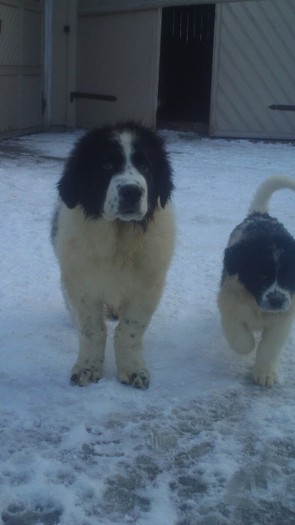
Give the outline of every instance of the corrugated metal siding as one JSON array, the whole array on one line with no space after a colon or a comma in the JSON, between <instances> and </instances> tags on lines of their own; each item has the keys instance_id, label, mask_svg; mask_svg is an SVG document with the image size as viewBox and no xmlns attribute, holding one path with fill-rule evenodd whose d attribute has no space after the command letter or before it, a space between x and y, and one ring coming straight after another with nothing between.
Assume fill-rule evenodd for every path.
<instances>
[{"instance_id":1,"label":"corrugated metal siding","mask_svg":"<svg viewBox=\"0 0 295 525\"><path fill-rule=\"evenodd\" d=\"M269 105L295 105L295 0L269 0L254 2L243 2L217 6L216 17L211 100L210 136L254 137L263 138L295 139L295 111L286 111L270 110Z\"/></svg>"}]
</instances>

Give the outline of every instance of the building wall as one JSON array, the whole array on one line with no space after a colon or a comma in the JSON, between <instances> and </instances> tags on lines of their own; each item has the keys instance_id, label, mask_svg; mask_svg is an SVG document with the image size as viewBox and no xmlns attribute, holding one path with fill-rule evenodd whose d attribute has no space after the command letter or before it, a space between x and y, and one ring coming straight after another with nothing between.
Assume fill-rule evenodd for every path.
<instances>
[{"instance_id":1,"label":"building wall","mask_svg":"<svg viewBox=\"0 0 295 525\"><path fill-rule=\"evenodd\" d=\"M212 0L79 0L79 5L83 6L83 10L90 12L97 11L95 12L105 13L141 10L143 10L159 8L175 6L175 7L191 5L206 4L212 3ZM218 3L226 3L240 0L217 0Z\"/></svg>"},{"instance_id":2,"label":"building wall","mask_svg":"<svg viewBox=\"0 0 295 525\"><path fill-rule=\"evenodd\" d=\"M42 107L43 67L43 33L42 29L43 5L41 1L35 0L7 0L0 3L0 18L1 22L0 41L0 135L5 136L22 132L30 132L41 128L43 124Z\"/></svg>"},{"instance_id":3,"label":"building wall","mask_svg":"<svg viewBox=\"0 0 295 525\"><path fill-rule=\"evenodd\" d=\"M70 93L76 89L76 61L77 21L77 0L46 0L50 8L47 12L47 16L51 19L47 27L46 44L49 49L48 55L47 80L46 84L47 100L47 113L46 117L47 125L54 128L59 127L73 127L76 125L75 104L71 102Z\"/></svg>"},{"instance_id":4,"label":"building wall","mask_svg":"<svg viewBox=\"0 0 295 525\"><path fill-rule=\"evenodd\" d=\"M134 119L139 120L148 125L155 125L157 102L159 61L160 51L160 26L161 14L159 9L139 12L108 14L101 15L93 14L84 14L80 10L78 19L77 62L77 92L115 96L117 101L113 102L91 99L77 99L77 126L90 127L125 119Z\"/></svg>"},{"instance_id":5,"label":"building wall","mask_svg":"<svg viewBox=\"0 0 295 525\"><path fill-rule=\"evenodd\" d=\"M46 102L46 122L48 127L90 127L131 117L153 126L156 122L161 26L161 13L159 9L114 13L98 13L97 8L102 3L93 0L91 5L84 0L79 0L79 14L77 18L77 0L0 0L0 137L43 129L42 92L44 87ZM295 112L289 109L295 105L295 30L295 0L252 0L216 5L216 19L210 119L210 136L221 136L295 139ZM76 91L116 96L116 102L87 99L71 100L71 93ZM51 16L44 21L47 34L45 45L46 69L45 83L43 87L43 21L44 5ZM270 105L290 106L287 111L269 109Z\"/></svg>"},{"instance_id":6,"label":"building wall","mask_svg":"<svg viewBox=\"0 0 295 525\"><path fill-rule=\"evenodd\" d=\"M216 6L215 35L213 65L213 78L211 96L210 136L295 139L295 111L273 110L269 107L273 105L295 106L295 0L263 0L258 2L242 2Z\"/></svg>"}]
</instances>

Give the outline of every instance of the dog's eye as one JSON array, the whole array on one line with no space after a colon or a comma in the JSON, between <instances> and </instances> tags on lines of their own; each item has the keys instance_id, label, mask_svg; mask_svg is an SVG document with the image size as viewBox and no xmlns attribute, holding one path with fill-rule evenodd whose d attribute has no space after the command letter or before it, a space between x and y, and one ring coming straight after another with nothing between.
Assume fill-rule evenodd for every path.
<instances>
[{"instance_id":1,"label":"dog's eye","mask_svg":"<svg viewBox=\"0 0 295 525\"><path fill-rule=\"evenodd\" d=\"M149 173L151 171L150 168L149 164L145 161L141 161L139 164L139 169L144 173Z\"/></svg>"},{"instance_id":2,"label":"dog's eye","mask_svg":"<svg viewBox=\"0 0 295 525\"><path fill-rule=\"evenodd\" d=\"M108 172L113 171L114 169L114 164L112 162L108 161L103 164L103 169Z\"/></svg>"},{"instance_id":3,"label":"dog's eye","mask_svg":"<svg viewBox=\"0 0 295 525\"><path fill-rule=\"evenodd\" d=\"M259 278L262 283L267 281L268 279L268 277L266 273L261 273L259 276Z\"/></svg>"},{"instance_id":4,"label":"dog's eye","mask_svg":"<svg viewBox=\"0 0 295 525\"><path fill-rule=\"evenodd\" d=\"M151 171L151 166L146 156L142 152L138 151L136 151L133 156L133 161L135 166L141 173L145 174L149 174Z\"/></svg>"}]
</instances>

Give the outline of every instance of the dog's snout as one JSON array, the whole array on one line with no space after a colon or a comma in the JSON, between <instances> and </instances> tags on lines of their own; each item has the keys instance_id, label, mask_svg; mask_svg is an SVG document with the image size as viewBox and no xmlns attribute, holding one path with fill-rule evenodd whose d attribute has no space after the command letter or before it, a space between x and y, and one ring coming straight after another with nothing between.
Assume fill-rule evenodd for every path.
<instances>
[{"instance_id":1,"label":"dog's snout","mask_svg":"<svg viewBox=\"0 0 295 525\"><path fill-rule=\"evenodd\" d=\"M285 296L281 293L277 291L272 291L274 292L269 292L267 296L267 300L269 304L272 309L277 310L281 309L284 305L285 301Z\"/></svg>"},{"instance_id":2,"label":"dog's snout","mask_svg":"<svg viewBox=\"0 0 295 525\"><path fill-rule=\"evenodd\" d=\"M133 205L137 204L142 196L143 192L143 190L140 186L133 184L127 184L129 185L125 185L120 188L120 196L124 203L129 205Z\"/></svg>"},{"instance_id":3,"label":"dog's snout","mask_svg":"<svg viewBox=\"0 0 295 525\"><path fill-rule=\"evenodd\" d=\"M104 211L106 217L110 219L119 219L123 221L142 221L146 214L148 209L148 189L145 178L136 172L131 176L124 174L113 177L110 182L105 200Z\"/></svg>"}]
</instances>

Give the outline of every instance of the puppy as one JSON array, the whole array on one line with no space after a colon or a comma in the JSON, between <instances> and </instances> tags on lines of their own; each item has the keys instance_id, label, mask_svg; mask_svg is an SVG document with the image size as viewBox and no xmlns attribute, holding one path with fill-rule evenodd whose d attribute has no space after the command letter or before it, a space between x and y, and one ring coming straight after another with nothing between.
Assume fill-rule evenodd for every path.
<instances>
[{"instance_id":1,"label":"puppy","mask_svg":"<svg viewBox=\"0 0 295 525\"><path fill-rule=\"evenodd\" d=\"M272 386L277 380L277 369L280 352L289 334L295 313L295 241L282 224L268 214L267 207L272 193L280 189L287 188L295 191L295 180L288 177L277 176L267 179L258 189L246 219L234 229L230 236L228 246L225 251L222 278L218 301L224 333L231 347L240 354L247 354L256 349L256 357L253 375L254 383L263 386Z\"/></svg>"},{"instance_id":2,"label":"puppy","mask_svg":"<svg viewBox=\"0 0 295 525\"><path fill-rule=\"evenodd\" d=\"M137 388L147 389L149 382L149 374L142 357L142 338L160 299L174 247L174 218L170 201L173 189L172 172L162 140L155 132L136 123L128 122L90 131L76 144L67 162L61 179L58 184L59 201L52 227L52 238L60 268L62 286L65 298L77 328L79 340L79 354L71 375L71 383L83 386L102 378L106 338L106 328L104 313L107 308L120 316L115 332L114 343L118 377L121 382Z\"/></svg>"}]
</instances>

